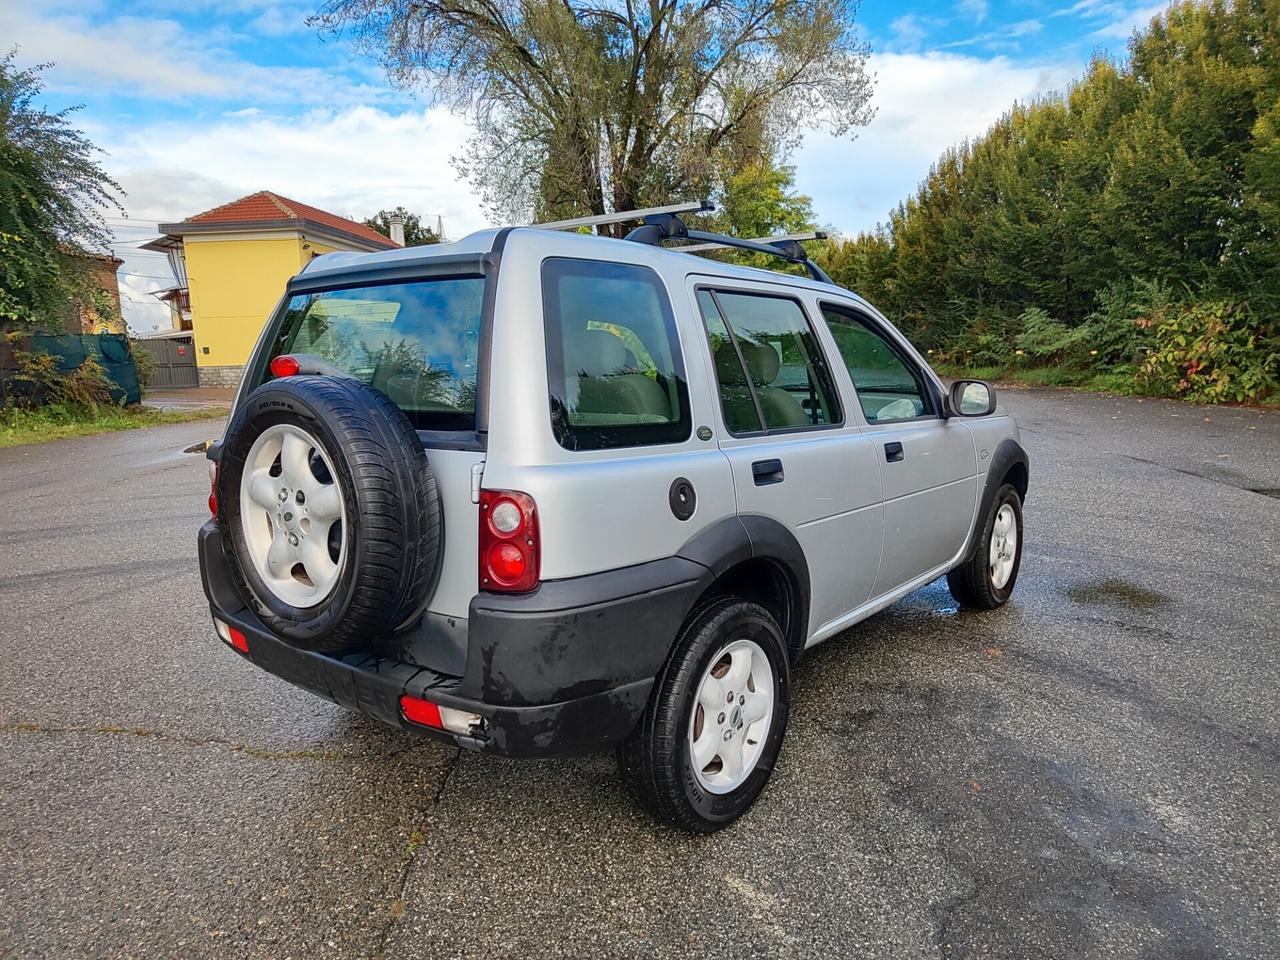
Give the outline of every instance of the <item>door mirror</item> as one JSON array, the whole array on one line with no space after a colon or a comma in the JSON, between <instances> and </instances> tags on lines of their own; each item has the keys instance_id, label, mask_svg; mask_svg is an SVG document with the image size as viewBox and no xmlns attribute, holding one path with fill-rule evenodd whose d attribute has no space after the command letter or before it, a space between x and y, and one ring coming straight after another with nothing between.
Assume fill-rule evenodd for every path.
<instances>
[{"instance_id":1,"label":"door mirror","mask_svg":"<svg viewBox=\"0 0 1280 960\"><path fill-rule=\"evenodd\" d=\"M949 396L949 412L953 415L972 417L985 416L994 412L996 408L996 397L994 389L984 381L974 380L958 380L951 385Z\"/></svg>"}]
</instances>

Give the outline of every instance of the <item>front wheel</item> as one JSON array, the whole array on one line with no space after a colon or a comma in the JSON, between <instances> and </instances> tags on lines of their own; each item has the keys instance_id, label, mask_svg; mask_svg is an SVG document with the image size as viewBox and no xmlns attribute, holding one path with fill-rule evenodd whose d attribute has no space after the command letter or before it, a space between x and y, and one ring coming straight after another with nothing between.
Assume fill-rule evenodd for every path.
<instances>
[{"instance_id":1,"label":"front wheel","mask_svg":"<svg viewBox=\"0 0 1280 960\"><path fill-rule=\"evenodd\" d=\"M720 829L739 817L760 794L777 760L789 711L790 679L786 645L779 626L762 606L731 597L703 609L686 625L636 730L618 749L619 769L641 802L658 817L692 832L706 833Z\"/></svg>"},{"instance_id":2,"label":"front wheel","mask_svg":"<svg viewBox=\"0 0 1280 960\"><path fill-rule=\"evenodd\" d=\"M1020 567L1023 539L1022 506L1017 489L1005 483L998 491L983 523L982 532L969 558L947 574L949 589L955 599L964 607L983 610L994 609L1006 603L1013 591Z\"/></svg>"}]
</instances>

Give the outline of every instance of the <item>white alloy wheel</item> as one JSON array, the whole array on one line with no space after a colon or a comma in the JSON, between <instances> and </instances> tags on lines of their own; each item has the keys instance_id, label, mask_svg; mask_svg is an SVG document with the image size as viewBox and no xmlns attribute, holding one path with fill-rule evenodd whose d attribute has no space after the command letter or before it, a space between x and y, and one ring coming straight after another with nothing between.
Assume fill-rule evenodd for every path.
<instances>
[{"instance_id":1,"label":"white alloy wheel","mask_svg":"<svg viewBox=\"0 0 1280 960\"><path fill-rule=\"evenodd\" d=\"M278 599L294 607L305 608L320 604L333 591L346 557L346 511L333 463L317 440L299 426L278 423L266 429L250 447L240 485L240 519L248 551L259 578ZM340 535L336 561L330 550L330 532L337 523ZM318 479L313 464L317 458L323 465L326 480Z\"/></svg>"},{"instance_id":2,"label":"white alloy wheel","mask_svg":"<svg viewBox=\"0 0 1280 960\"><path fill-rule=\"evenodd\" d=\"M775 693L774 673L768 657L762 648L752 640L741 639L729 643L714 656L699 682L696 701L689 720L688 740L692 765L700 784L711 793L726 794L739 787L752 773L761 755L772 721Z\"/></svg>"},{"instance_id":3,"label":"white alloy wheel","mask_svg":"<svg viewBox=\"0 0 1280 960\"><path fill-rule=\"evenodd\" d=\"M1003 589L1008 582L1013 570L1018 544L1017 518L1013 507L1006 502L1000 508L996 515L990 540L988 563L992 585L996 589Z\"/></svg>"}]
</instances>

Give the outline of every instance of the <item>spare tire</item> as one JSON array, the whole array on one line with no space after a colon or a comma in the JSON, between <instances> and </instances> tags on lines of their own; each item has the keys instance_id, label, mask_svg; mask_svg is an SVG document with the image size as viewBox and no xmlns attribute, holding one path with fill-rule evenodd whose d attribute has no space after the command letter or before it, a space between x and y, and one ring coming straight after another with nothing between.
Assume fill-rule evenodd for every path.
<instances>
[{"instance_id":1,"label":"spare tire","mask_svg":"<svg viewBox=\"0 0 1280 960\"><path fill-rule=\"evenodd\" d=\"M437 575L441 552L441 516L435 480L423 448L407 416L383 394L355 380L335 377L296 376L269 381L248 395L228 427L222 446L218 474L218 515L224 548L243 599L269 629L299 648L327 652L364 645L414 621L423 610Z\"/></svg>"}]
</instances>

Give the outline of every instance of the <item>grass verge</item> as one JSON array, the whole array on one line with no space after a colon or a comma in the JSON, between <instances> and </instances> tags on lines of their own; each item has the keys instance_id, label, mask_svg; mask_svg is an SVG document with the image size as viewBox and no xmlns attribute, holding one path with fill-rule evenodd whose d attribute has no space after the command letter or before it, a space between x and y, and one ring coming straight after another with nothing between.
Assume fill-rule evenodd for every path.
<instances>
[{"instance_id":1,"label":"grass verge","mask_svg":"<svg viewBox=\"0 0 1280 960\"><path fill-rule=\"evenodd\" d=\"M162 425L225 418L229 411L217 408L179 411L163 411L141 406L121 407L100 407L87 410L71 410L61 407L48 407L29 410L17 408L0 408L0 448L39 443L51 440Z\"/></svg>"},{"instance_id":2,"label":"grass verge","mask_svg":"<svg viewBox=\"0 0 1280 960\"><path fill-rule=\"evenodd\" d=\"M1077 390L1129 396L1185 400L1186 398L1144 391L1131 372L1120 370L1105 372L1091 372L1065 367L978 366L964 367L950 364L940 363L932 366L940 376L950 379L970 378L1017 386ZM1243 403L1222 403L1223 406L1240 406L1273 409L1280 408L1280 395Z\"/></svg>"}]
</instances>

